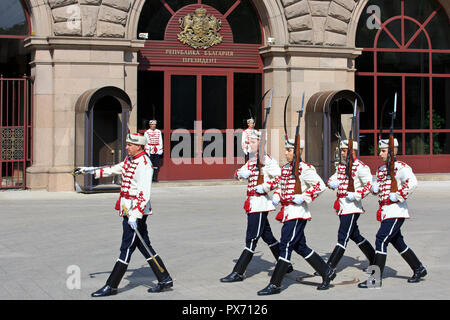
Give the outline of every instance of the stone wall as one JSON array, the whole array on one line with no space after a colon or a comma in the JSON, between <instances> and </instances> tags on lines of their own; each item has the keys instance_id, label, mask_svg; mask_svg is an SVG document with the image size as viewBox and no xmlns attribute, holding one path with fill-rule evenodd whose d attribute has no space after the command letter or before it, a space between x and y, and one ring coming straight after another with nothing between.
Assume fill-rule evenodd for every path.
<instances>
[{"instance_id":1,"label":"stone wall","mask_svg":"<svg viewBox=\"0 0 450 320\"><path fill-rule=\"evenodd\" d=\"M287 21L289 34L289 40L290 44L318 45L331 46L347 46L347 37L349 30L349 24L354 10L359 0L281 0Z\"/></svg>"},{"instance_id":2,"label":"stone wall","mask_svg":"<svg viewBox=\"0 0 450 320\"><path fill-rule=\"evenodd\" d=\"M115 38L125 38L125 27L127 23L129 11L133 0L47 0L52 13L53 25L53 35L58 36L75 36L92 37Z\"/></svg>"},{"instance_id":3,"label":"stone wall","mask_svg":"<svg viewBox=\"0 0 450 320\"><path fill-rule=\"evenodd\" d=\"M326 46L346 46L349 26L353 11L359 0L279 0L283 6L289 34L289 44L296 44ZM126 26L131 8L134 3L143 0L47 0L52 13L53 25L53 36L72 36L118 38L126 37Z\"/></svg>"}]
</instances>

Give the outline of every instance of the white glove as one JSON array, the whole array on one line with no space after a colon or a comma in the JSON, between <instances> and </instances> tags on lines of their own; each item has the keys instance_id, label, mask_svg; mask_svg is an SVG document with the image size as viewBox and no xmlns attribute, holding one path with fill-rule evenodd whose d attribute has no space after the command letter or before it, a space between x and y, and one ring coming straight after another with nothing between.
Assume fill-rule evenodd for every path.
<instances>
[{"instance_id":1,"label":"white glove","mask_svg":"<svg viewBox=\"0 0 450 320\"><path fill-rule=\"evenodd\" d=\"M353 192L347 192L346 199L349 201L355 201L355 196Z\"/></svg>"},{"instance_id":2,"label":"white glove","mask_svg":"<svg viewBox=\"0 0 450 320\"><path fill-rule=\"evenodd\" d=\"M329 187L334 190L338 188L339 186L339 182L335 180L333 182L332 180L329 184Z\"/></svg>"},{"instance_id":3,"label":"white glove","mask_svg":"<svg viewBox=\"0 0 450 320\"><path fill-rule=\"evenodd\" d=\"M299 194L295 194L292 199L292 200L294 203L299 205L300 204L304 202L304 198Z\"/></svg>"},{"instance_id":4,"label":"white glove","mask_svg":"<svg viewBox=\"0 0 450 320\"><path fill-rule=\"evenodd\" d=\"M394 193L390 193L389 196L390 201L393 202L397 202L399 201L396 194Z\"/></svg>"},{"instance_id":5,"label":"white glove","mask_svg":"<svg viewBox=\"0 0 450 320\"><path fill-rule=\"evenodd\" d=\"M74 172L76 173L74 174L90 174L94 173L95 169L94 167L78 167L80 168L76 168Z\"/></svg>"},{"instance_id":6,"label":"white glove","mask_svg":"<svg viewBox=\"0 0 450 320\"><path fill-rule=\"evenodd\" d=\"M157 153L158 155L162 155L163 153L162 149L161 151L158 151Z\"/></svg>"},{"instance_id":7,"label":"white glove","mask_svg":"<svg viewBox=\"0 0 450 320\"><path fill-rule=\"evenodd\" d=\"M275 207L276 206L280 203L280 199L281 200L279 195L278 194L274 194L272 198L272 203Z\"/></svg>"},{"instance_id":8,"label":"white glove","mask_svg":"<svg viewBox=\"0 0 450 320\"><path fill-rule=\"evenodd\" d=\"M264 194L265 192L264 188L262 184L258 185L255 187L255 192L259 194Z\"/></svg>"},{"instance_id":9,"label":"white glove","mask_svg":"<svg viewBox=\"0 0 450 320\"><path fill-rule=\"evenodd\" d=\"M245 170L241 170L239 173L239 176L244 179L247 179L250 175L251 173L252 172L246 169L243 169Z\"/></svg>"},{"instance_id":10,"label":"white glove","mask_svg":"<svg viewBox=\"0 0 450 320\"><path fill-rule=\"evenodd\" d=\"M128 223L133 230L136 230L137 228L137 218L133 216L130 216L128 220Z\"/></svg>"},{"instance_id":11,"label":"white glove","mask_svg":"<svg viewBox=\"0 0 450 320\"><path fill-rule=\"evenodd\" d=\"M379 192L379 184L377 182L373 182L371 187L371 191L376 194Z\"/></svg>"}]
</instances>

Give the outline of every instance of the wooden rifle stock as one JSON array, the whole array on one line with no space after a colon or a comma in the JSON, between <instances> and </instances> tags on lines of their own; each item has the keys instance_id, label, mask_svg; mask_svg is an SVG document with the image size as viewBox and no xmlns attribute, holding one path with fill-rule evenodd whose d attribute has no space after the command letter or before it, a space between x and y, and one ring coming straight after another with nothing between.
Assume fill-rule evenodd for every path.
<instances>
[{"instance_id":1,"label":"wooden rifle stock","mask_svg":"<svg viewBox=\"0 0 450 320\"><path fill-rule=\"evenodd\" d=\"M348 179L348 186L347 191L350 192L354 192L355 190L354 186L354 182L352 174L353 160L353 139L349 139L348 142L347 161L347 168L346 168Z\"/></svg>"},{"instance_id":2,"label":"wooden rifle stock","mask_svg":"<svg viewBox=\"0 0 450 320\"><path fill-rule=\"evenodd\" d=\"M395 162L394 143L394 138L392 134L389 138L389 160L388 158L389 164L389 170L388 174L389 174L391 178L391 182L390 191L392 193L394 193L398 191L398 187L396 178L395 177Z\"/></svg>"},{"instance_id":3,"label":"wooden rifle stock","mask_svg":"<svg viewBox=\"0 0 450 320\"><path fill-rule=\"evenodd\" d=\"M261 161L258 161L257 165L258 169L259 172L257 181L257 185L260 185L264 183L264 175L262 171L263 164L262 166ZM259 158L259 155L258 156Z\"/></svg>"},{"instance_id":4,"label":"wooden rifle stock","mask_svg":"<svg viewBox=\"0 0 450 320\"><path fill-rule=\"evenodd\" d=\"M296 135L295 140L295 144L294 148L295 152L295 160L293 163L293 167L292 169L294 173L295 179L294 194L301 194L302 192L301 183L299 173L299 166L301 161L300 152L300 135Z\"/></svg>"}]
</instances>

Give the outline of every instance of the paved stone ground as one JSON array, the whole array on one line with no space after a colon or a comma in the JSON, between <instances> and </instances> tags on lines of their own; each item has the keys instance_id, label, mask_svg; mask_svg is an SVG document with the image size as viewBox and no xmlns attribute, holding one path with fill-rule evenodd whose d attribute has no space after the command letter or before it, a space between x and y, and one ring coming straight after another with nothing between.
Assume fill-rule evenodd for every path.
<instances>
[{"instance_id":1,"label":"paved stone ground","mask_svg":"<svg viewBox=\"0 0 450 320\"><path fill-rule=\"evenodd\" d=\"M382 288L366 290L357 288L356 282L368 279L361 269L369 264L354 243L350 242L345 254L338 267L338 274L329 290L320 292L315 289L321 278L312 276L313 271L303 258L294 253L292 259L295 271L285 277L281 294L268 297L260 297L255 293L267 285L274 267L274 260L266 244L261 240L258 245L256 254L248 268L246 281L224 285L218 280L231 271L244 246L246 219L243 208L245 185L226 183L219 185L177 187L172 184L155 185L152 196L154 215L148 219L151 243L162 257L175 282L173 290L157 294L146 293L148 288L156 284L156 279L140 253L136 250L121 285L119 294L105 299L121 300L138 299L197 300L233 300L358 299L366 300L381 299L434 299L441 300L450 298L449 204L450 181L421 181L409 201L411 218L401 227L406 243L412 248L428 270L428 276L419 284L410 284L405 280L412 275L411 269L391 245L388 249L388 256ZM90 293L103 286L118 256L121 236L121 220L113 209L118 194L51 193L42 191L1 191L0 196L0 300L18 299L71 300L91 299ZM313 218L306 226L307 244L326 259L335 245L338 225L338 219L331 209L336 194L327 189L311 206ZM377 206L376 197L370 196L363 202L367 212L358 220L362 234L373 242L379 225L375 218ZM69 289L71 282L70 266L79 266L81 289ZM281 224L274 220L275 214L271 214L269 219L276 237L280 236ZM303 278L301 283L296 278Z\"/></svg>"}]
</instances>

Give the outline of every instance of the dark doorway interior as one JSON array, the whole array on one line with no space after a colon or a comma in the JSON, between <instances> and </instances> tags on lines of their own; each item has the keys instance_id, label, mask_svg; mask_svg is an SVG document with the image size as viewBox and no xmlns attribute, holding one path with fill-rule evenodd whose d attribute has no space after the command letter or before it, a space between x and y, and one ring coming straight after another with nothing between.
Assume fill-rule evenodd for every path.
<instances>
[{"instance_id":1,"label":"dark doorway interior","mask_svg":"<svg viewBox=\"0 0 450 320\"><path fill-rule=\"evenodd\" d=\"M121 151L121 143L122 139L121 135L122 119L122 109L118 100L111 96L105 96L97 101L94 107L93 114L93 151L92 155L93 159L93 166L99 166L112 165L120 162L122 158ZM105 184L117 184L118 176L111 177L92 180L94 185Z\"/></svg>"}]
</instances>

